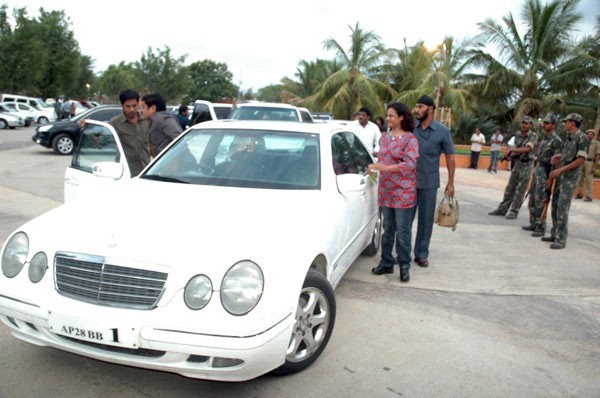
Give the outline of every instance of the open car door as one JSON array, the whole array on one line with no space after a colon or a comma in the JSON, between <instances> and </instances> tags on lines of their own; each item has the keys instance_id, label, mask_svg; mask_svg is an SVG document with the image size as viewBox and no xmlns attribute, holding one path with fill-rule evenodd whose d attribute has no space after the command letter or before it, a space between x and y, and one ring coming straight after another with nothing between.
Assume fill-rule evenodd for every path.
<instances>
[{"instance_id":1,"label":"open car door","mask_svg":"<svg viewBox=\"0 0 600 398\"><path fill-rule=\"evenodd\" d=\"M71 165L66 169L64 181L64 199L65 203L85 194L100 194L103 187L121 180L127 180L132 177L125 157L123 149L116 132L110 124L92 120L87 120L81 132L73 152Z\"/></svg>"}]
</instances>

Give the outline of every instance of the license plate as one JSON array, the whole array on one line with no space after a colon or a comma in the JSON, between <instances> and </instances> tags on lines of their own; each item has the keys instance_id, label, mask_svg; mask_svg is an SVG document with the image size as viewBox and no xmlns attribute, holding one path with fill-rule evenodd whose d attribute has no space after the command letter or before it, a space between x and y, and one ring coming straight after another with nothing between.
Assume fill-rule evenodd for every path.
<instances>
[{"instance_id":1,"label":"license plate","mask_svg":"<svg viewBox=\"0 0 600 398\"><path fill-rule=\"evenodd\" d=\"M76 339L95 343L128 348L138 348L138 334L135 328L127 327L108 327L74 317L53 314L48 318L48 323L50 331L56 334Z\"/></svg>"}]
</instances>

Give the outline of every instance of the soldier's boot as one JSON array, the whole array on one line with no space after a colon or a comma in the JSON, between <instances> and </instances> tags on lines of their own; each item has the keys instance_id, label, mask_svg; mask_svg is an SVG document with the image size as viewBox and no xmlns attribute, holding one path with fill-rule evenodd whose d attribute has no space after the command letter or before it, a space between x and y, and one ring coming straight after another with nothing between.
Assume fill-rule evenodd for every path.
<instances>
[{"instance_id":1,"label":"soldier's boot","mask_svg":"<svg viewBox=\"0 0 600 398\"><path fill-rule=\"evenodd\" d=\"M526 231L534 231L536 229L536 225L535 224L531 224L531 225L522 226L522 229Z\"/></svg>"},{"instance_id":2,"label":"soldier's boot","mask_svg":"<svg viewBox=\"0 0 600 398\"><path fill-rule=\"evenodd\" d=\"M536 226L531 235L531 236L536 237L543 237L545 233L545 229L543 226L537 225Z\"/></svg>"},{"instance_id":3,"label":"soldier's boot","mask_svg":"<svg viewBox=\"0 0 600 398\"><path fill-rule=\"evenodd\" d=\"M562 249L566 247L566 243L555 240L550 246L551 249Z\"/></svg>"},{"instance_id":4,"label":"soldier's boot","mask_svg":"<svg viewBox=\"0 0 600 398\"><path fill-rule=\"evenodd\" d=\"M489 211L488 215L492 215L503 216L506 214L498 209L495 210L490 212Z\"/></svg>"},{"instance_id":5,"label":"soldier's boot","mask_svg":"<svg viewBox=\"0 0 600 398\"><path fill-rule=\"evenodd\" d=\"M549 236L547 237L542 237L541 240L545 242L555 242L556 238L553 236Z\"/></svg>"},{"instance_id":6,"label":"soldier's boot","mask_svg":"<svg viewBox=\"0 0 600 398\"><path fill-rule=\"evenodd\" d=\"M505 217L505 218L510 220L515 219L517 218L518 214L518 212L513 211L509 211Z\"/></svg>"}]
</instances>

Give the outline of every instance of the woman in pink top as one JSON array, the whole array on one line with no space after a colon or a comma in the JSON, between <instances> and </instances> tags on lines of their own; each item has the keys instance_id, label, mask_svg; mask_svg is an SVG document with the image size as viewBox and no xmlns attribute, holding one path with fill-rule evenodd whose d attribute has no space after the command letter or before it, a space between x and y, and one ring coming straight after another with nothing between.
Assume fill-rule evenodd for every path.
<instances>
[{"instance_id":1,"label":"woman in pink top","mask_svg":"<svg viewBox=\"0 0 600 398\"><path fill-rule=\"evenodd\" d=\"M379 182L378 197L383 216L383 233L381 245L381 260L378 266L372 269L372 273L377 275L393 273L394 258L393 249L395 243L400 269L400 280L408 283L411 257L412 225L416 203L416 183L417 179L416 164L419 156L418 141L413 134L414 122L411 110L405 104L396 102L388 106L386 119L389 131L381 137L378 163L369 165L369 171L375 170L379 171Z\"/></svg>"}]
</instances>

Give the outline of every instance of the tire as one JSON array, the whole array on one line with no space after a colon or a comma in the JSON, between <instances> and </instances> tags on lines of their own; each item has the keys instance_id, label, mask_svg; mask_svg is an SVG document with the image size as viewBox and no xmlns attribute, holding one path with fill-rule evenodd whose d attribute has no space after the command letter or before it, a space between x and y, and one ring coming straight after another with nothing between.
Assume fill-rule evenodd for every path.
<instances>
[{"instance_id":1,"label":"tire","mask_svg":"<svg viewBox=\"0 0 600 398\"><path fill-rule=\"evenodd\" d=\"M0 129L6 129L8 126L7 122L5 120L1 119L0 120Z\"/></svg>"},{"instance_id":2,"label":"tire","mask_svg":"<svg viewBox=\"0 0 600 398\"><path fill-rule=\"evenodd\" d=\"M378 211L378 214L375 227L372 234L372 238L370 243L363 252L364 255L369 256L374 256L378 251L380 246L382 233L382 215L381 211Z\"/></svg>"},{"instance_id":3,"label":"tire","mask_svg":"<svg viewBox=\"0 0 600 398\"><path fill-rule=\"evenodd\" d=\"M40 124L45 124L49 122L48 118L47 118L43 116L41 117L39 117L37 123Z\"/></svg>"},{"instance_id":4,"label":"tire","mask_svg":"<svg viewBox=\"0 0 600 398\"><path fill-rule=\"evenodd\" d=\"M72 137L67 134L60 134L54 138L52 144L53 149L55 153L62 155L69 155L72 153L74 146L74 142Z\"/></svg>"},{"instance_id":5,"label":"tire","mask_svg":"<svg viewBox=\"0 0 600 398\"><path fill-rule=\"evenodd\" d=\"M286 375L295 373L303 370L310 366L320 355L328 343L335 325L336 307L334 291L327 279L320 273L314 270L309 270L300 293L295 317L296 321L294 325L284 364L272 372L278 375Z\"/></svg>"}]
</instances>

